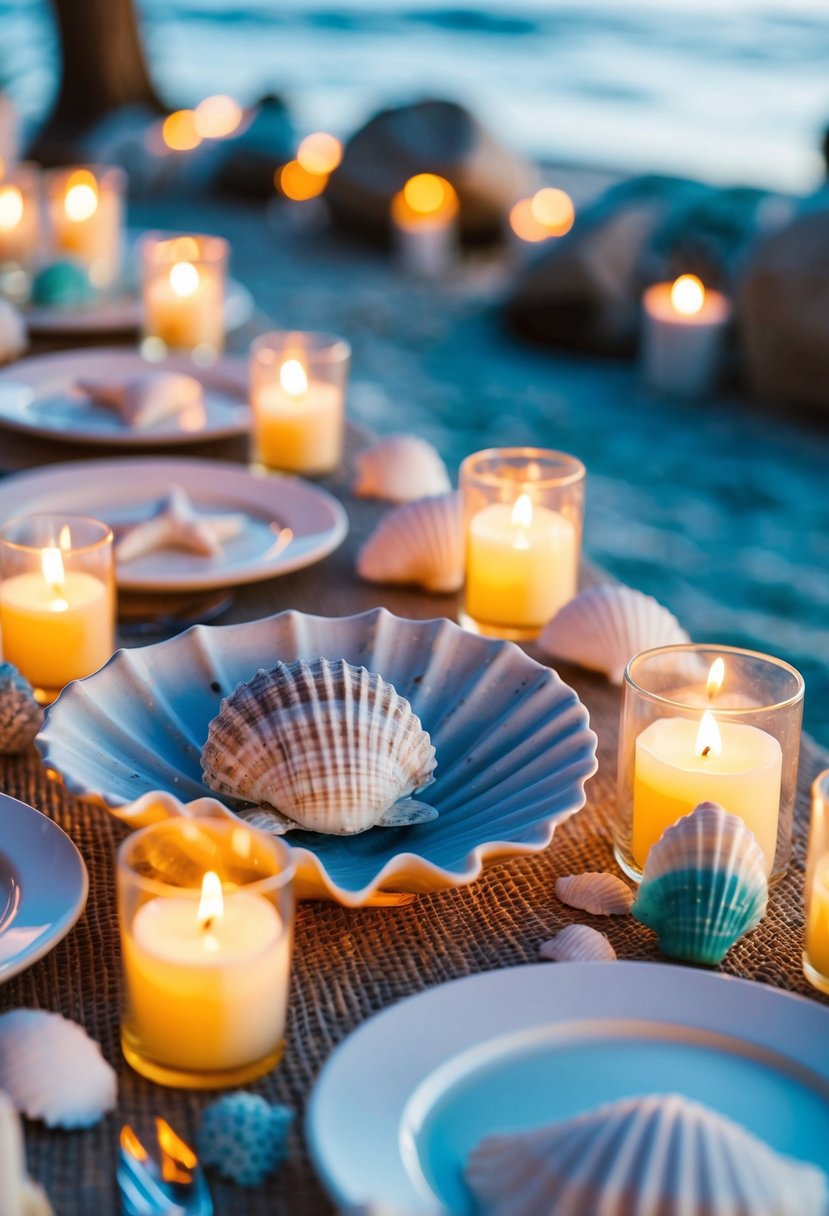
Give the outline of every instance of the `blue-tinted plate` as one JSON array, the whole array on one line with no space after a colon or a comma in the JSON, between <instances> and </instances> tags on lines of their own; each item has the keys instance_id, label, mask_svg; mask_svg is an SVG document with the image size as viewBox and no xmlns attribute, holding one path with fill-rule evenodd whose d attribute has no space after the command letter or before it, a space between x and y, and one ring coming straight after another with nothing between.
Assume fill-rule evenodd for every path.
<instances>
[{"instance_id":1,"label":"blue-tinted plate","mask_svg":"<svg viewBox=\"0 0 829 1216\"><path fill-rule=\"evenodd\" d=\"M676 1092L705 1104L741 1124L782 1153L827 1168L829 1158L829 1010L819 1004L760 985L680 967L643 963L535 964L464 978L414 996L369 1020L343 1043L324 1067L308 1109L307 1130L312 1154L325 1184L337 1204L386 1203L412 1215L445 1212L466 1216L474 1210L462 1176L468 1153L485 1135L535 1128L628 1096Z\"/></svg>"}]
</instances>

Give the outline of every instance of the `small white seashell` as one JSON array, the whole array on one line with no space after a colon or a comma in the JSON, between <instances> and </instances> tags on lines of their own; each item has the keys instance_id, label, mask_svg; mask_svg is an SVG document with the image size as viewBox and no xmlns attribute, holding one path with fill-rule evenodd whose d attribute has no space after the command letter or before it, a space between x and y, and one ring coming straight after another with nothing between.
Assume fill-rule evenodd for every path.
<instances>
[{"instance_id":1,"label":"small white seashell","mask_svg":"<svg viewBox=\"0 0 829 1216\"><path fill-rule=\"evenodd\" d=\"M628 660L640 651L663 645L689 642L689 636L672 614L652 597L622 585L605 585L586 589L562 607L541 633L538 644L549 656L604 673L613 684L621 685Z\"/></svg>"},{"instance_id":2,"label":"small white seashell","mask_svg":"<svg viewBox=\"0 0 829 1216\"><path fill-rule=\"evenodd\" d=\"M12 361L24 352L28 344L28 339L25 323L19 310L10 302L6 300L0 300L0 364Z\"/></svg>"},{"instance_id":3,"label":"small white seashell","mask_svg":"<svg viewBox=\"0 0 829 1216\"><path fill-rule=\"evenodd\" d=\"M732 1120L702 1105L674 1094L625 1098L563 1121L528 1132L485 1137L470 1154L465 1175L483 1216L535 1216L553 1212L558 1216L722 1216L825 1216L829 1199L829 1180L819 1167L784 1156Z\"/></svg>"},{"instance_id":4,"label":"small white seashell","mask_svg":"<svg viewBox=\"0 0 829 1216\"><path fill-rule=\"evenodd\" d=\"M414 435L402 434L382 439L356 456L357 474L354 490L359 497L376 498L391 502L402 503L447 492L452 488L448 471L438 452L429 442Z\"/></svg>"},{"instance_id":5,"label":"small white seashell","mask_svg":"<svg viewBox=\"0 0 829 1216\"><path fill-rule=\"evenodd\" d=\"M592 962L616 960L617 956L614 949L606 936L593 928L582 924L571 924L562 929L555 937L543 943L539 949L539 955L543 960L562 962Z\"/></svg>"},{"instance_id":6,"label":"small white seashell","mask_svg":"<svg viewBox=\"0 0 829 1216\"><path fill-rule=\"evenodd\" d=\"M33 741L43 723L43 710L36 700L31 685L11 663L3 662L0 666L0 754L11 755L18 754L25 750Z\"/></svg>"},{"instance_id":7,"label":"small white seashell","mask_svg":"<svg viewBox=\"0 0 829 1216\"><path fill-rule=\"evenodd\" d=\"M555 894L564 904L598 915L620 915L629 913L634 900L634 895L630 888L618 877L609 873L588 872L578 875L560 877L555 884Z\"/></svg>"},{"instance_id":8,"label":"small white seashell","mask_svg":"<svg viewBox=\"0 0 829 1216\"><path fill-rule=\"evenodd\" d=\"M9 1096L0 1090L0 1215L5 1216L52 1216L52 1210L44 1191L27 1177L23 1134L19 1117Z\"/></svg>"},{"instance_id":9,"label":"small white seashell","mask_svg":"<svg viewBox=\"0 0 829 1216\"><path fill-rule=\"evenodd\" d=\"M170 418L186 413L197 423L200 410L203 422L204 392L202 384L193 377L185 374L153 370L132 377L116 379L85 379L77 382L77 388L97 404L113 409L127 426L137 429L148 429Z\"/></svg>"},{"instance_id":10,"label":"small white seashell","mask_svg":"<svg viewBox=\"0 0 829 1216\"><path fill-rule=\"evenodd\" d=\"M245 514L219 515L198 515L185 489L176 485L161 502L152 516L129 528L119 538L115 547L115 558L122 565L160 549L178 549L205 557L217 557L222 551L223 543L238 535L245 528Z\"/></svg>"},{"instance_id":11,"label":"small white seashell","mask_svg":"<svg viewBox=\"0 0 829 1216\"><path fill-rule=\"evenodd\" d=\"M218 715L211 721L201 760L206 783L219 793L267 808L275 831L300 827L327 834L350 835L378 826L403 826L436 818L436 810L409 797L434 781L435 752L429 737L408 702L377 674L338 660L280 662L270 671L261 670L222 701Z\"/></svg>"},{"instance_id":12,"label":"small white seashell","mask_svg":"<svg viewBox=\"0 0 829 1216\"><path fill-rule=\"evenodd\" d=\"M757 926L766 912L768 897L765 854L744 822L713 802L705 802L667 828L648 854L633 911L634 917L657 932L663 953L685 960L711 965L718 964L736 941Z\"/></svg>"},{"instance_id":13,"label":"small white seashell","mask_svg":"<svg viewBox=\"0 0 829 1216\"><path fill-rule=\"evenodd\" d=\"M433 594L457 591L463 583L463 549L459 494L455 490L445 494L426 498L399 506L389 512L361 548L357 557L357 572L363 578L371 582L419 585Z\"/></svg>"},{"instance_id":14,"label":"small white seashell","mask_svg":"<svg viewBox=\"0 0 829 1216\"><path fill-rule=\"evenodd\" d=\"M103 1057L98 1046L79 1025L57 1014L38 1010L16 1009L0 1015L0 1088L8 1093L17 1110L30 1119L40 1119L50 1127L74 1128L91 1126L99 1121L103 1114L114 1109L117 1095L116 1074Z\"/></svg>"}]
</instances>

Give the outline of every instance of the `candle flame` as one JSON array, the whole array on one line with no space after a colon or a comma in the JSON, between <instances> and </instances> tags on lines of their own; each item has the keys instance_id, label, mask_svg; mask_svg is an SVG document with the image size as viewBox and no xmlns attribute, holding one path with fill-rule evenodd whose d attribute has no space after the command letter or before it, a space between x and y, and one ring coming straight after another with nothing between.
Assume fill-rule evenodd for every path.
<instances>
[{"instance_id":1,"label":"candle flame","mask_svg":"<svg viewBox=\"0 0 829 1216\"><path fill-rule=\"evenodd\" d=\"M61 551L68 552L71 548L71 532L69 524L64 524L59 534L58 544Z\"/></svg>"},{"instance_id":2,"label":"candle flame","mask_svg":"<svg viewBox=\"0 0 829 1216\"><path fill-rule=\"evenodd\" d=\"M172 266L169 272L169 282L172 290L179 298L187 298L194 295L198 288L200 280L199 270L191 262L179 262Z\"/></svg>"},{"instance_id":3,"label":"candle flame","mask_svg":"<svg viewBox=\"0 0 829 1216\"><path fill-rule=\"evenodd\" d=\"M673 284L671 290L671 303L676 312L684 316L692 316L698 314L703 307L705 296L705 289L700 279L694 275L681 275Z\"/></svg>"},{"instance_id":4,"label":"candle flame","mask_svg":"<svg viewBox=\"0 0 829 1216\"><path fill-rule=\"evenodd\" d=\"M519 496L514 505L511 516L511 522L514 527L527 529L531 526L533 517L533 507L532 500L529 495L525 493Z\"/></svg>"},{"instance_id":5,"label":"candle flame","mask_svg":"<svg viewBox=\"0 0 829 1216\"><path fill-rule=\"evenodd\" d=\"M98 190L98 184L93 174L87 170L79 170L70 176L64 198L64 210L68 219L75 222L81 222L90 218L97 211L99 203Z\"/></svg>"},{"instance_id":6,"label":"candle flame","mask_svg":"<svg viewBox=\"0 0 829 1216\"><path fill-rule=\"evenodd\" d=\"M403 198L411 211L421 215L430 215L440 212L445 208L454 206L456 197L454 188L445 178L429 173L416 174L408 180L403 189Z\"/></svg>"},{"instance_id":7,"label":"candle flame","mask_svg":"<svg viewBox=\"0 0 829 1216\"><path fill-rule=\"evenodd\" d=\"M227 95L213 95L202 100L196 107L193 117L194 132L202 139L222 139L231 135L236 131L243 119L243 110L238 101Z\"/></svg>"},{"instance_id":8,"label":"candle flame","mask_svg":"<svg viewBox=\"0 0 829 1216\"><path fill-rule=\"evenodd\" d=\"M182 152L193 150L202 142L202 137L199 132L195 112L190 109L185 109L170 114L164 119L161 130L164 143L170 150Z\"/></svg>"},{"instance_id":9,"label":"candle flame","mask_svg":"<svg viewBox=\"0 0 829 1216\"><path fill-rule=\"evenodd\" d=\"M282 390L292 397L300 399L308 390L308 380L306 372L301 362L297 358L286 359L280 368L279 377Z\"/></svg>"},{"instance_id":10,"label":"candle flame","mask_svg":"<svg viewBox=\"0 0 829 1216\"><path fill-rule=\"evenodd\" d=\"M52 588L56 594L62 591L65 580L65 575L63 559L61 549L56 547L44 548L41 554L41 566L44 579Z\"/></svg>"},{"instance_id":11,"label":"candle flame","mask_svg":"<svg viewBox=\"0 0 829 1216\"><path fill-rule=\"evenodd\" d=\"M713 699L720 691L723 685L725 677L725 667L724 660L719 657L712 662L707 681L706 688L707 694L709 699Z\"/></svg>"},{"instance_id":12,"label":"candle flame","mask_svg":"<svg viewBox=\"0 0 829 1216\"><path fill-rule=\"evenodd\" d=\"M301 142L297 151L296 160L307 173L328 176L338 167L342 159L343 151L341 142L334 136L324 132L314 132L305 137Z\"/></svg>"},{"instance_id":13,"label":"candle flame","mask_svg":"<svg viewBox=\"0 0 829 1216\"><path fill-rule=\"evenodd\" d=\"M222 917L224 908L222 884L218 874L212 871L207 871L203 878L197 918L199 926L206 931L211 927L214 921Z\"/></svg>"},{"instance_id":14,"label":"candle flame","mask_svg":"<svg viewBox=\"0 0 829 1216\"><path fill-rule=\"evenodd\" d=\"M706 710L702 716L696 740L695 755L706 758L710 755L719 756L722 750L721 736L717 720L710 711Z\"/></svg>"},{"instance_id":15,"label":"candle flame","mask_svg":"<svg viewBox=\"0 0 829 1216\"><path fill-rule=\"evenodd\" d=\"M7 232L12 230L18 226L23 216L24 208L23 195L19 188L13 185L8 185L0 189L0 229Z\"/></svg>"},{"instance_id":16,"label":"candle flame","mask_svg":"<svg viewBox=\"0 0 829 1216\"><path fill-rule=\"evenodd\" d=\"M306 201L319 196L323 193L330 177L327 173L319 173L308 170L297 160L292 160L277 170L275 177L275 184L285 197L296 202Z\"/></svg>"}]
</instances>

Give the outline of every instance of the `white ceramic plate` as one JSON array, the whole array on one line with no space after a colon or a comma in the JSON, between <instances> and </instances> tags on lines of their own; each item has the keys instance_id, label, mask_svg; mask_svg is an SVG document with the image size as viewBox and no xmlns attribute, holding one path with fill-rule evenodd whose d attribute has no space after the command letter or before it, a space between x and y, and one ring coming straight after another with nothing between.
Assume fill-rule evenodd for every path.
<instances>
[{"instance_id":1,"label":"white ceramic plate","mask_svg":"<svg viewBox=\"0 0 829 1216\"><path fill-rule=\"evenodd\" d=\"M63 442L124 447L166 446L192 443L247 433L250 423L247 365L244 360L225 357L209 368L197 368L186 357L172 356L159 363L149 363L134 349L90 348L23 359L0 372L0 426L45 438L58 439ZM151 370L180 372L196 378L204 388L204 409L188 410L144 430L126 425L114 410L95 404L74 385L80 379L127 379Z\"/></svg>"},{"instance_id":2,"label":"white ceramic plate","mask_svg":"<svg viewBox=\"0 0 829 1216\"><path fill-rule=\"evenodd\" d=\"M348 522L344 508L331 494L300 479L275 475L258 475L243 466L216 461L143 458L72 462L12 475L0 481L0 520L17 515L52 512L87 515L103 520L117 530L149 516L173 484L183 487L200 513L244 513L246 520L242 533L227 542L217 558L207 558L175 550L160 550L117 568L118 586L125 590L162 592L208 589L265 580L313 564L337 548L347 534Z\"/></svg>"},{"instance_id":3,"label":"white ceramic plate","mask_svg":"<svg viewBox=\"0 0 829 1216\"><path fill-rule=\"evenodd\" d=\"M757 984L681 967L647 963L565 964L519 966L450 982L403 1001L370 1019L347 1038L325 1065L313 1093L307 1116L307 1136L318 1172L335 1202L343 1207L371 1202L413 1215L443 1212L464 1216L474 1210L461 1173L470 1151L486 1134L530 1130L620 1098L655 1093L678 1093L707 1105L739 1123L779 1151L826 1168L829 1139L829 1010L816 1003Z\"/></svg>"},{"instance_id":4,"label":"white ceramic plate","mask_svg":"<svg viewBox=\"0 0 829 1216\"><path fill-rule=\"evenodd\" d=\"M24 308L23 317L30 332L42 335L72 335L124 333L140 330L142 321L142 307L138 292L127 292L109 299L96 301L84 306L61 307L57 306L35 306ZM252 317L255 307L253 296L247 288L237 280L229 278L226 285L224 312L226 332L232 332L242 327Z\"/></svg>"},{"instance_id":5,"label":"white ceramic plate","mask_svg":"<svg viewBox=\"0 0 829 1216\"><path fill-rule=\"evenodd\" d=\"M0 794L0 982L5 981L33 964L51 950L72 928L84 909L88 891L87 871L81 855L68 836L49 818L27 805L4 794Z\"/></svg>"},{"instance_id":6,"label":"white ceramic plate","mask_svg":"<svg viewBox=\"0 0 829 1216\"><path fill-rule=\"evenodd\" d=\"M584 806L584 783L596 770L596 737L588 726L588 713L573 690L513 644L477 637L447 620L409 621L377 609L346 618L325 618L290 612L241 625L196 627L164 643L118 652L97 674L67 687L50 710L37 742L48 767L57 771L73 793L91 796L134 825L175 814L232 815L201 781L200 751L222 698L263 666L299 658L341 658L379 673L408 699L435 744L437 763L435 784L428 786L427 801L440 812L436 821L406 828L377 828L349 837L294 831L284 837L294 853L302 896L331 898L352 907L375 900L380 892L425 892L472 883L488 860L540 852L550 844L556 826Z\"/></svg>"}]
</instances>

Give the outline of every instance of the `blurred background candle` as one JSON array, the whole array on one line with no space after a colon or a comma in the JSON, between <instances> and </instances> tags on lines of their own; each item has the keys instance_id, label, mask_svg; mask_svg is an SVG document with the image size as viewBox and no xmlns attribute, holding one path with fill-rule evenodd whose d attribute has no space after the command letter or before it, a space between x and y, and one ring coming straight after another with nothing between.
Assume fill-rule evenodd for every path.
<instances>
[{"instance_id":1,"label":"blurred background candle","mask_svg":"<svg viewBox=\"0 0 829 1216\"><path fill-rule=\"evenodd\" d=\"M160 360L170 351L189 352L196 362L208 363L216 359L223 349L225 333L224 318L225 283L229 248L227 242L217 236L185 235L168 238L149 233L142 241L143 307L143 334L142 351L148 359Z\"/></svg>"},{"instance_id":2,"label":"blurred background candle","mask_svg":"<svg viewBox=\"0 0 829 1216\"><path fill-rule=\"evenodd\" d=\"M38 172L33 164L21 164L12 170L0 182L0 265L11 265L27 270L31 268L38 250L39 230Z\"/></svg>"},{"instance_id":3,"label":"blurred background candle","mask_svg":"<svg viewBox=\"0 0 829 1216\"><path fill-rule=\"evenodd\" d=\"M400 262L406 271L421 277L438 277L453 266L458 256L458 224L459 202L455 189L445 178L424 172L409 179L401 191L394 196L391 207L391 219L394 245Z\"/></svg>"},{"instance_id":4,"label":"blurred background candle","mask_svg":"<svg viewBox=\"0 0 829 1216\"><path fill-rule=\"evenodd\" d=\"M617 808L613 826L614 848L619 865L633 878L639 879L650 849L666 828L703 801L714 801L744 820L763 850L770 879L776 881L786 872L790 851L802 715L803 679L795 669L776 658L734 648L689 644L660 647L634 656L626 667L620 723Z\"/></svg>"},{"instance_id":5,"label":"blurred background candle","mask_svg":"<svg viewBox=\"0 0 829 1216\"><path fill-rule=\"evenodd\" d=\"M648 288L643 295L641 354L644 378L650 388L661 393L684 396L700 396L711 390L718 376L726 331L731 315L731 304L720 292L706 288L695 275L682 275L673 283L659 283Z\"/></svg>"},{"instance_id":6,"label":"blurred background candle","mask_svg":"<svg viewBox=\"0 0 829 1216\"><path fill-rule=\"evenodd\" d=\"M279 841L229 820L173 820L147 828L131 836L120 849L118 868L119 912L126 991L121 1041L127 1061L138 1071L161 1083L199 1087L241 1084L263 1074L276 1064L282 1053L288 993L293 922L292 867L288 850Z\"/></svg>"},{"instance_id":7,"label":"blurred background candle","mask_svg":"<svg viewBox=\"0 0 829 1216\"><path fill-rule=\"evenodd\" d=\"M109 290L117 285L121 272L123 209L123 197L126 179L123 171L117 167L90 166L50 170L45 176L51 255L56 260L64 257L76 259L87 267L91 284L98 290Z\"/></svg>"},{"instance_id":8,"label":"blurred background candle","mask_svg":"<svg viewBox=\"0 0 829 1216\"><path fill-rule=\"evenodd\" d=\"M0 589L0 623L4 658L15 665L32 684L41 700L51 701L66 683L89 675L108 661L115 649L115 590L111 531L104 523L83 517L39 516L20 517L6 525L0 534L0 561L3 579Z\"/></svg>"},{"instance_id":9,"label":"blurred background candle","mask_svg":"<svg viewBox=\"0 0 829 1216\"><path fill-rule=\"evenodd\" d=\"M561 453L529 448L525 449L493 449L470 456L462 463L460 476L464 521L465 551L465 581L460 619L465 626L490 636L527 640L535 638L545 624L577 591L583 508L584 466L574 458Z\"/></svg>"},{"instance_id":10,"label":"blurred background candle","mask_svg":"<svg viewBox=\"0 0 829 1216\"><path fill-rule=\"evenodd\" d=\"M805 885L806 928L803 967L806 978L821 991L829 995L829 770L825 770L815 779L812 789L812 808Z\"/></svg>"},{"instance_id":11,"label":"blurred background candle","mask_svg":"<svg viewBox=\"0 0 829 1216\"><path fill-rule=\"evenodd\" d=\"M345 424L345 394L351 350L347 342L333 335L297 332L273 332L261 336L251 346L251 438L253 462L266 469L313 475L331 472L342 462Z\"/></svg>"},{"instance_id":12,"label":"blurred background candle","mask_svg":"<svg viewBox=\"0 0 829 1216\"><path fill-rule=\"evenodd\" d=\"M566 235L572 228L575 221L575 209L572 199L565 191L552 187L544 187L530 197L521 199L510 209L509 226L518 247L533 245Z\"/></svg>"}]
</instances>

